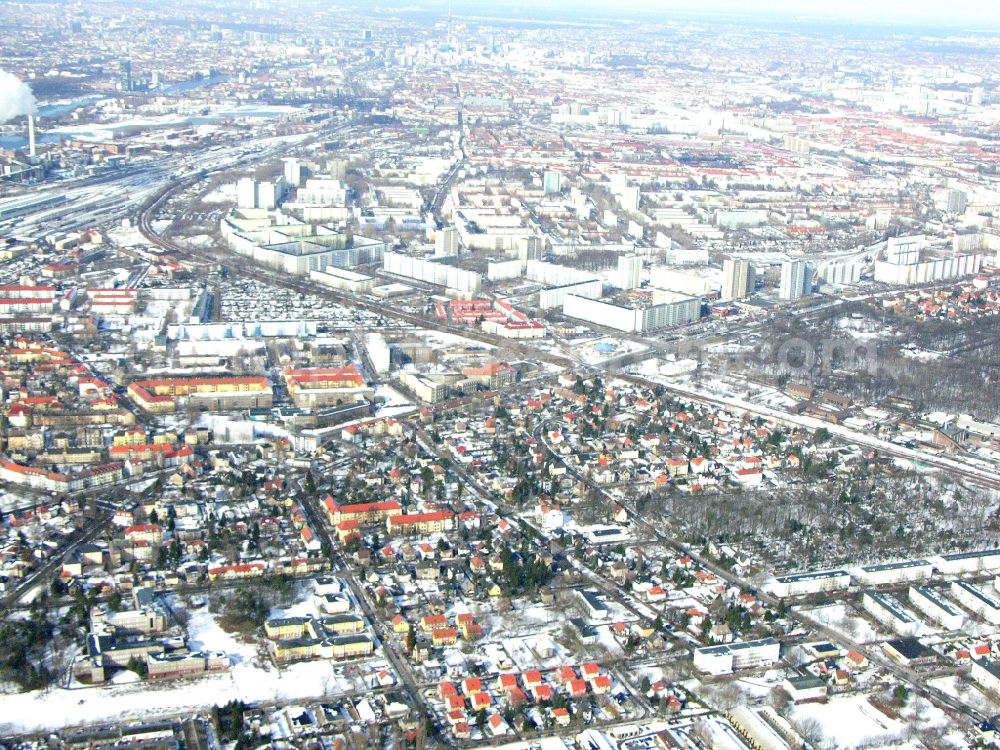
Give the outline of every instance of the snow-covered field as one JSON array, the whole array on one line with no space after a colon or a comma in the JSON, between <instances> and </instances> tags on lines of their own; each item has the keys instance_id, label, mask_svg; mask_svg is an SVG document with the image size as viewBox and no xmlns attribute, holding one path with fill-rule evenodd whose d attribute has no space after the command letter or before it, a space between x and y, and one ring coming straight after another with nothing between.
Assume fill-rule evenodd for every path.
<instances>
[{"instance_id":1,"label":"snow-covered field","mask_svg":"<svg viewBox=\"0 0 1000 750\"><path fill-rule=\"evenodd\" d=\"M214 204L233 203L236 199L236 183L229 183L221 185L214 190L201 197L202 202Z\"/></svg>"},{"instance_id":2,"label":"snow-covered field","mask_svg":"<svg viewBox=\"0 0 1000 750\"><path fill-rule=\"evenodd\" d=\"M381 417L397 417L412 413L418 409L418 406L394 389L384 385L380 385L375 392L376 399L380 397L385 399L385 403L379 407L376 416Z\"/></svg>"},{"instance_id":3,"label":"snow-covered field","mask_svg":"<svg viewBox=\"0 0 1000 750\"><path fill-rule=\"evenodd\" d=\"M801 704L791 709L789 713L793 724L809 719L817 721L825 739L819 745L823 748L850 748L864 745L900 748L907 746L904 740L906 725L903 721L892 720L872 707L864 695L845 697L834 697L827 704L817 703Z\"/></svg>"},{"instance_id":4,"label":"snow-covered field","mask_svg":"<svg viewBox=\"0 0 1000 750\"><path fill-rule=\"evenodd\" d=\"M863 340L880 338L884 336L884 332L875 321L865 319L845 318L841 318L837 323L837 327L854 338Z\"/></svg>"},{"instance_id":5,"label":"snow-covered field","mask_svg":"<svg viewBox=\"0 0 1000 750\"><path fill-rule=\"evenodd\" d=\"M981 691L974 685L957 676L937 677L927 681L929 686L958 699L978 710L990 715L997 713L1000 709L1000 703Z\"/></svg>"},{"instance_id":6,"label":"snow-covered field","mask_svg":"<svg viewBox=\"0 0 1000 750\"><path fill-rule=\"evenodd\" d=\"M231 700L258 701L297 700L335 695L366 689L363 679L352 680L336 675L333 662L319 660L291 665L280 670L246 661L235 664L229 673L167 682L163 684L141 682L110 686L63 688L0 696L0 734L14 734L119 720L126 717L151 718L225 703Z\"/></svg>"},{"instance_id":7,"label":"snow-covered field","mask_svg":"<svg viewBox=\"0 0 1000 750\"><path fill-rule=\"evenodd\" d=\"M222 651L230 656L231 670L227 673L155 683L140 681L127 677L113 680L113 684L102 686L84 686L77 683L69 688L55 688L45 691L0 695L0 735L22 733L118 720L129 717L152 718L225 703L234 699L249 702L294 701L366 691L368 687L363 674L387 667L378 657L346 667L335 662L320 660L298 663L277 669L268 661L259 657L257 646L246 642L222 629L207 609L190 611L188 630L190 648L197 650ZM348 672L358 674L354 677L345 676ZM302 602L303 608L312 602Z\"/></svg>"},{"instance_id":8,"label":"snow-covered field","mask_svg":"<svg viewBox=\"0 0 1000 750\"><path fill-rule=\"evenodd\" d=\"M902 356L918 360L919 361L932 361L940 359L944 356L941 352L932 351L914 348L915 349L903 348L901 351Z\"/></svg>"},{"instance_id":9,"label":"snow-covered field","mask_svg":"<svg viewBox=\"0 0 1000 750\"><path fill-rule=\"evenodd\" d=\"M802 610L802 614L813 619L819 623L850 639L862 644L884 640L895 636L889 633L876 630L868 620L848 609L846 605L840 604L835 604L812 609Z\"/></svg>"},{"instance_id":10,"label":"snow-covered field","mask_svg":"<svg viewBox=\"0 0 1000 750\"><path fill-rule=\"evenodd\" d=\"M200 234L183 238L181 241L188 246L198 248L209 248L215 246L215 241L211 236L204 234Z\"/></svg>"},{"instance_id":11,"label":"snow-covered field","mask_svg":"<svg viewBox=\"0 0 1000 750\"><path fill-rule=\"evenodd\" d=\"M413 333L424 340L435 349L447 349L452 347L459 346L485 350L493 350L497 347L477 340L463 337L458 335L440 331L418 330Z\"/></svg>"},{"instance_id":12,"label":"snow-covered field","mask_svg":"<svg viewBox=\"0 0 1000 750\"><path fill-rule=\"evenodd\" d=\"M199 650L219 652L224 652L230 656L231 662L240 663L252 660L256 653L256 647L252 644L248 643L225 631L217 622L212 614L205 608L191 611L187 626L189 646L191 650Z\"/></svg>"}]
</instances>

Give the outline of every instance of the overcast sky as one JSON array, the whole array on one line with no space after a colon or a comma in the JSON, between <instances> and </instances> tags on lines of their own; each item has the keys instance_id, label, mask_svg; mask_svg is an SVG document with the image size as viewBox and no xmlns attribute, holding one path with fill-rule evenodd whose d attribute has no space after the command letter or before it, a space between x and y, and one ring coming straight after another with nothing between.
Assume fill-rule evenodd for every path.
<instances>
[{"instance_id":1,"label":"overcast sky","mask_svg":"<svg viewBox=\"0 0 1000 750\"><path fill-rule=\"evenodd\" d=\"M757 14L773 19L781 16L826 19L844 22L861 22L868 21L912 23L938 22L944 25L960 25L983 28L1000 26L1000 0L530 0L493 0L489 2L466 0L453 0L455 13L491 15L514 11L517 15L530 15L532 10L552 11L558 9L571 16L595 13L661 12L668 15L672 11L679 11L686 15L728 13L743 16ZM432 1L426 5L447 6L447 0Z\"/></svg>"},{"instance_id":2,"label":"overcast sky","mask_svg":"<svg viewBox=\"0 0 1000 750\"><path fill-rule=\"evenodd\" d=\"M823 0L705 0L696 3L682 0L621 0L620 5L646 10L667 9L673 6L702 7L708 9L725 9L745 12L760 11L772 14L784 12L789 14L836 18L840 20L850 20L854 17L859 18L931 20L936 19L947 20L960 17L967 21L981 20L994 23L1000 20L1000 4L994 0L838 0L834 2Z\"/></svg>"}]
</instances>

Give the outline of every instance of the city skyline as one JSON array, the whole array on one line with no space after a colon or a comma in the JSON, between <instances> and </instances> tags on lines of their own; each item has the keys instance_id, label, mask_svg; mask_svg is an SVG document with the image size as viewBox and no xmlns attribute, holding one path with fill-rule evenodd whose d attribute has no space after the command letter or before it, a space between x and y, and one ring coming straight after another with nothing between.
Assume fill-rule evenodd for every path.
<instances>
[{"instance_id":1,"label":"city skyline","mask_svg":"<svg viewBox=\"0 0 1000 750\"><path fill-rule=\"evenodd\" d=\"M969 3L651 1L182 0L0 3L0 750L865 750L984 750L1000 746L1000 29L990 30L999 12Z\"/></svg>"}]
</instances>

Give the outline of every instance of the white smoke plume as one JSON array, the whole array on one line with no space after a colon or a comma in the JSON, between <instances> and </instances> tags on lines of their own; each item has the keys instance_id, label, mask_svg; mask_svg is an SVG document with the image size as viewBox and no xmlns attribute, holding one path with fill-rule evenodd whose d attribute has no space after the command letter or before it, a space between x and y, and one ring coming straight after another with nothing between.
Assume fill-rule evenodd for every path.
<instances>
[{"instance_id":1,"label":"white smoke plume","mask_svg":"<svg viewBox=\"0 0 1000 750\"><path fill-rule=\"evenodd\" d=\"M36 110L36 100L29 86L12 74L6 71L0 70L0 124L19 116L33 114Z\"/></svg>"}]
</instances>

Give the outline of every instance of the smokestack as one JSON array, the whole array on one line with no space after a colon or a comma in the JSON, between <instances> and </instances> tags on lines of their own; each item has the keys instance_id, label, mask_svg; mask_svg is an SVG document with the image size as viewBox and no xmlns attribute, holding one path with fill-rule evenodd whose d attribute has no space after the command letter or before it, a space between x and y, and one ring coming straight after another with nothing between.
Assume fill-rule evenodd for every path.
<instances>
[{"instance_id":1,"label":"smokestack","mask_svg":"<svg viewBox=\"0 0 1000 750\"><path fill-rule=\"evenodd\" d=\"M34 114L28 114L28 130L29 152L29 156L33 158L36 156L34 121Z\"/></svg>"}]
</instances>

